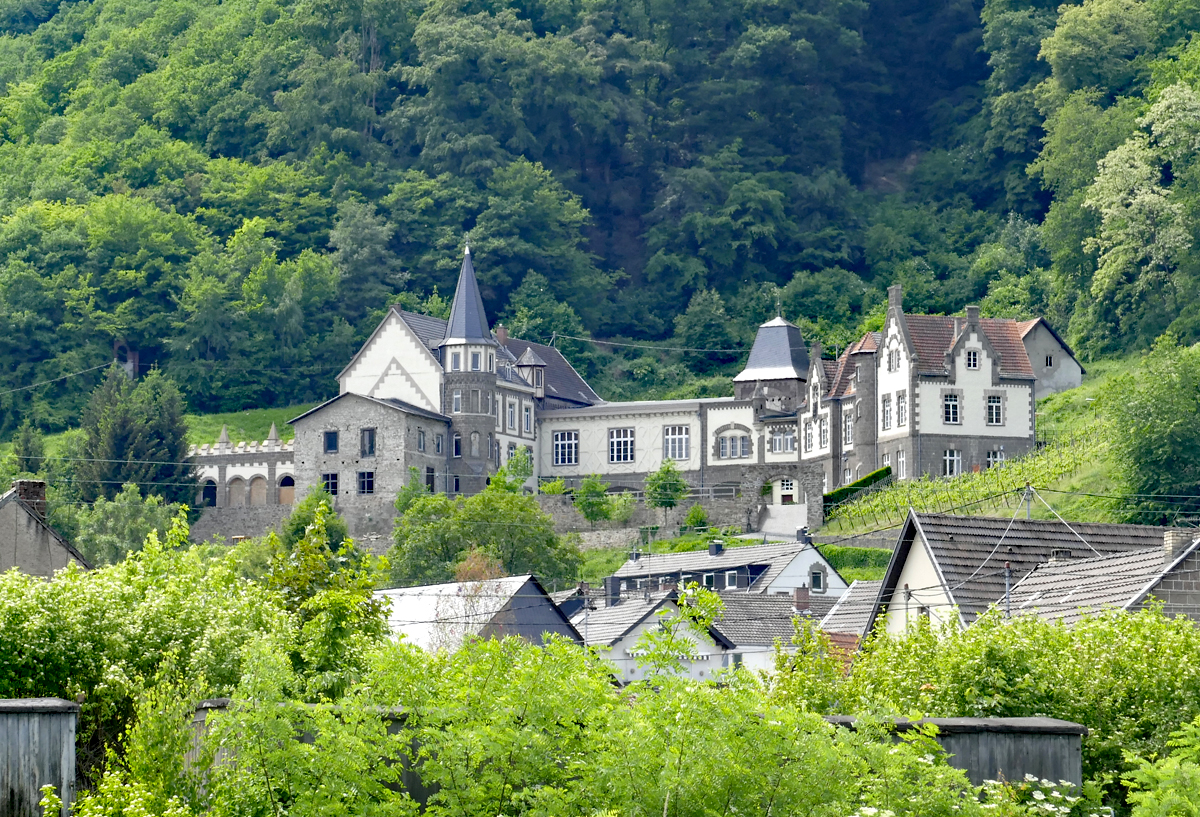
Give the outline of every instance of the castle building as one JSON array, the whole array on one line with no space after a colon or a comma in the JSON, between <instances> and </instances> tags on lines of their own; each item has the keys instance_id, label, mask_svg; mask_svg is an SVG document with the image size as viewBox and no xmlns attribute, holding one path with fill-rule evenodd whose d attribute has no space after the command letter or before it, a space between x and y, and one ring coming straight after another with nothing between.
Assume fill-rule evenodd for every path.
<instances>
[{"instance_id":1,"label":"castle building","mask_svg":"<svg viewBox=\"0 0 1200 817\"><path fill-rule=\"evenodd\" d=\"M292 420L296 439L232 447L227 438L194 452L203 485L200 502L252 529L253 521L240 508L267 507L265 530L293 498L320 484L332 494L353 535L380 538L391 534L396 494L414 473L432 490L457 495L477 493L520 448L531 454L535 481L561 478L570 486L595 473L617 490L641 490L646 476L671 459L700 496L742 498L749 523L763 504L787 510L788 524L816 526L821 522L822 493L886 464L901 478L986 467L1029 450L1033 445L1035 397L1078 384L1083 368L1044 321L985 320L970 306L966 318L904 315L899 286L890 290L886 325L847 348L837 360L824 360L819 346L806 347L798 328L780 317L761 325L732 397L660 401L607 402L598 396L555 347L509 337L503 327L490 330L469 250L465 253L448 321L393 307L339 376L339 395Z\"/></svg>"}]
</instances>

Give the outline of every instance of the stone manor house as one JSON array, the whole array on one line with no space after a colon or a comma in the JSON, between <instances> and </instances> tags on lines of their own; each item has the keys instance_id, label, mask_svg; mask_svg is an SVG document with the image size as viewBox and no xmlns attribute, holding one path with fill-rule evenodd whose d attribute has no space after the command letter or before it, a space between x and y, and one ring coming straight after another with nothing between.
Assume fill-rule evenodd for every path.
<instances>
[{"instance_id":1,"label":"stone manor house","mask_svg":"<svg viewBox=\"0 0 1200 817\"><path fill-rule=\"evenodd\" d=\"M536 481L561 477L570 485L598 473L616 490L640 490L647 475L673 459L700 497L740 497L750 507L791 505L800 524L820 524L823 493L889 464L899 479L993 467L1034 447L1035 399L1079 384L1083 370L1071 351L1044 320L981 319L975 306L964 317L905 315L899 286L892 287L883 331L868 333L834 360L825 360L818 344L807 348L797 327L779 317L760 326L744 369L734 379L734 397L660 401L608 402L599 397L555 347L509 337L503 325L491 331L467 248L448 321L393 308L338 377L339 395L294 419L295 440L283 443L273 429L266 442L234 445L226 437L192 451L199 470L208 531L257 535L273 525L310 486L324 485L355 536L388 537L394 519L393 500L413 469L431 490L466 495L481 491L491 475L522 447L532 455Z\"/></svg>"}]
</instances>

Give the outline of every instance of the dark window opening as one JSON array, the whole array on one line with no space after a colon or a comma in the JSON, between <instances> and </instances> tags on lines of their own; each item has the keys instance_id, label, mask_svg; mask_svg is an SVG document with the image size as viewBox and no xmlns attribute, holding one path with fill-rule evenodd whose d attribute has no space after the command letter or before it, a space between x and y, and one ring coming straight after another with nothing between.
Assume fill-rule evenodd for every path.
<instances>
[{"instance_id":1,"label":"dark window opening","mask_svg":"<svg viewBox=\"0 0 1200 817\"><path fill-rule=\"evenodd\" d=\"M326 473L321 476L323 486L325 491L334 496L338 494L338 473Z\"/></svg>"},{"instance_id":2,"label":"dark window opening","mask_svg":"<svg viewBox=\"0 0 1200 817\"><path fill-rule=\"evenodd\" d=\"M337 453L339 449L339 435L338 431L325 431L323 436L324 448L324 454Z\"/></svg>"},{"instance_id":3,"label":"dark window opening","mask_svg":"<svg viewBox=\"0 0 1200 817\"><path fill-rule=\"evenodd\" d=\"M371 471L365 471L357 473L358 481L358 493L364 495L370 495L375 493L375 472Z\"/></svg>"},{"instance_id":4,"label":"dark window opening","mask_svg":"<svg viewBox=\"0 0 1200 817\"><path fill-rule=\"evenodd\" d=\"M202 487L201 504L204 507L215 507L217 498L217 485L213 480L207 480Z\"/></svg>"},{"instance_id":5,"label":"dark window opening","mask_svg":"<svg viewBox=\"0 0 1200 817\"><path fill-rule=\"evenodd\" d=\"M375 456L376 446L376 429L372 428L366 428L361 430L360 434L361 452L361 457L371 457Z\"/></svg>"}]
</instances>

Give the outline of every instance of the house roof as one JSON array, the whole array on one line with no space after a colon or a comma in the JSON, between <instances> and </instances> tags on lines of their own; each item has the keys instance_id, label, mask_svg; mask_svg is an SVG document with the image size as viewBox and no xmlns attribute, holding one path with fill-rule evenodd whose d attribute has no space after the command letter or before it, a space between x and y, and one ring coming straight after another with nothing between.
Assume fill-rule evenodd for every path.
<instances>
[{"instance_id":1,"label":"house roof","mask_svg":"<svg viewBox=\"0 0 1200 817\"><path fill-rule=\"evenodd\" d=\"M643 622L665 607L673 606L677 595L675 590L653 592L645 597L641 595L623 598L615 605L599 607L593 610L581 610L571 617L571 623L581 635L588 646L612 646Z\"/></svg>"},{"instance_id":2,"label":"house roof","mask_svg":"<svg viewBox=\"0 0 1200 817\"><path fill-rule=\"evenodd\" d=\"M464 251L463 260L445 332L440 345L465 342L498 345L490 329L472 262L469 245Z\"/></svg>"},{"instance_id":3,"label":"house roof","mask_svg":"<svg viewBox=\"0 0 1200 817\"><path fill-rule=\"evenodd\" d=\"M567 408L574 408L599 404L605 402L592 389L557 348L511 337L506 341L505 348L519 363L527 351L535 356L545 368L544 384L545 398L544 409Z\"/></svg>"},{"instance_id":4,"label":"house roof","mask_svg":"<svg viewBox=\"0 0 1200 817\"><path fill-rule=\"evenodd\" d=\"M1019 581L1040 564L1048 562L1054 549L1108 555L1163 546L1163 528L1125 524L1073 523L1069 526L1056 520L1029 520L1018 518L967 517L942 514L918 514L910 511L886 572L879 598L884 603L895 593L900 573L913 547L927 547L944 590L958 607L964 623L970 623L1005 593L1005 562L1010 562L1014 581ZM876 604L869 627L880 611Z\"/></svg>"},{"instance_id":5,"label":"house roof","mask_svg":"<svg viewBox=\"0 0 1200 817\"><path fill-rule=\"evenodd\" d=\"M735 382L787 379L797 378L803 380L807 378L809 363L809 356L798 327L782 318L778 317L761 325L758 330L745 367L734 379Z\"/></svg>"},{"instance_id":6,"label":"house roof","mask_svg":"<svg viewBox=\"0 0 1200 817\"><path fill-rule=\"evenodd\" d=\"M525 349L517 360L518 366L544 366L547 364L533 351L532 347L527 345Z\"/></svg>"},{"instance_id":7,"label":"house roof","mask_svg":"<svg viewBox=\"0 0 1200 817\"><path fill-rule=\"evenodd\" d=\"M1160 580L1198 547L1196 542L1182 552L1166 560L1162 546L1088 559L1062 560L1038 566L1011 590L1009 606L1013 615L1032 615L1073 624L1087 613L1108 609L1129 609L1151 594ZM996 603L1003 606L1005 601L1002 595Z\"/></svg>"},{"instance_id":8,"label":"house roof","mask_svg":"<svg viewBox=\"0 0 1200 817\"><path fill-rule=\"evenodd\" d=\"M865 636L883 582L879 580L870 581L856 580L851 584L849 589L839 597L831 610L825 615L820 624L820 628L827 633L849 634L859 638Z\"/></svg>"},{"instance_id":9,"label":"house roof","mask_svg":"<svg viewBox=\"0 0 1200 817\"><path fill-rule=\"evenodd\" d=\"M785 644L790 643L794 635L794 619L800 614L795 610L791 596L736 593L723 593L720 598L724 604L724 614L711 626L736 647L747 646L771 646L778 640Z\"/></svg>"},{"instance_id":10,"label":"house roof","mask_svg":"<svg viewBox=\"0 0 1200 817\"><path fill-rule=\"evenodd\" d=\"M713 556L707 550L665 554L655 554L635 560L627 560L613 575L619 578L636 578L648 575L656 576L661 574L720 572L752 565L766 565L767 569L750 590L759 593L763 592L798 555L808 549L824 561L832 573L837 573L816 547L794 541L790 542L725 548L720 554Z\"/></svg>"},{"instance_id":11,"label":"house roof","mask_svg":"<svg viewBox=\"0 0 1200 817\"><path fill-rule=\"evenodd\" d=\"M416 645L428 650L457 649L467 637L482 635L489 626L494 627L518 629L522 622L497 622L497 615L504 610L515 611L524 607L551 610L561 619L561 624L574 634L569 622L560 612L538 580L533 575L521 575L506 578L392 589L377 591L375 595L389 601L388 626L392 633L403 636Z\"/></svg>"},{"instance_id":12,"label":"house roof","mask_svg":"<svg viewBox=\"0 0 1200 817\"><path fill-rule=\"evenodd\" d=\"M906 315L904 317L919 363L919 371L923 373L938 374L945 372L945 356L955 344L959 334L966 325L966 320L960 317L928 315ZM999 367L1002 376L1034 379L1034 373L1023 343L1021 326L1017 321L1009 319L980 319L980 327L988 341L1000 357Z\"/></svg>"},{"instance_id":13,"label":"house roof","mask_svg":"<svg viewBox=\"0 0 1200 817\"><path fill-rule=\"evenodd\" d=\"M1044 327L1059 344L1076 362L1080 364L1081 373L1086 374L1086 371L1070 347L1046 320L1042 317L1038 317L1030 320L1019 322L1018 325L1022 340L1036 327L1040 324Z\"/></svg>"},{"instance_id":14,"label":"house roof","mask_svg":"<svg viewBox=\"0 0 1200 817\"><path fill-rule=\"evenodd\" d=\"M44 518L20 498L16 489L12 488L0 496L0 507L13 502L29 515L38 525L48 533L50 537L68 552L72 558L85 568L90 569L94 566L69 542L47 523Z\"/></svg>"},{"instance_id":15,"label":"house roof","mask_svg":"<svg viewBox=\"0 0 1200 817\"><path fill-rule=\"evenodd\" d=\"M309 416L344 398L352 397L362 399L400 411L425 417L433 420L450 423L452 418L394 398L379 398L348 392L343 392L337 396L316 406L300 415L288 421L290 425Z\"/></svg>"}]
</instances>

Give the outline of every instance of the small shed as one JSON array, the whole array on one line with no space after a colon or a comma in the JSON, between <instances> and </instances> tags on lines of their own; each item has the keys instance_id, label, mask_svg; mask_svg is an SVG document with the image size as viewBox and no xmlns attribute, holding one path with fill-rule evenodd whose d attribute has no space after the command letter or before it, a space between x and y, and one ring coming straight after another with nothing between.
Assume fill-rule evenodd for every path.
<instances>
[{"instance_id":1,"label":"small shed","mask_svg":"<svg viewBox=\"0 0 1200 817\"><path fill-rule=\"evenodd\" d=\"M948 755L948 764L965 771L974 785L982 785L985 780L1022 780L1027 773L1054 782L1065 781L1082 786L1082 739L1088 732L1086 727L1076 723L1045 717L1016 717L1012 718L932 718L914 722L898 718L893 725L897 732L909 730L916 724L932 724L937 727L937 740ZM856 720L846 715L825 718L831 723L853 729Z\"/></svg>"},{"instance_id":2,"label":"small shed","mask_svg":"<svg viewBox=\"0 0 1200 817\"><path fill-rule=\"evenodd\" d=\"M75 740L79 708L76 703L56 698L0 699L0 817L42 817L40 788L47 784L53 785L62 802L62 817L68 817L74 798L75 768Z\"/></svg>"}]
</instances>

